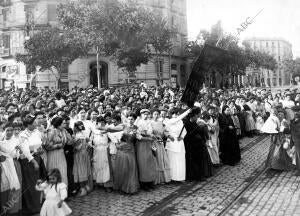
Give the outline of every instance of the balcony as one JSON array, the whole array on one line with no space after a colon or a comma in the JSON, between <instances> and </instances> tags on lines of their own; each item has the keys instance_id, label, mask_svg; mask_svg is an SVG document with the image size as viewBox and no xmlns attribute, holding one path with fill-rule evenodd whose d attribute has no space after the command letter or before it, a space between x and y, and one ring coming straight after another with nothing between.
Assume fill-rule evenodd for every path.
<instances>
[{"instance_id":1,"label":"balcony","mask_svg":"<svg viewBox=\"0 0 300 216\"><path fill-rule=\"evenodd\" d=\"M0 0L0 7L7 7L12 5L12 4L11 0Z\"/></svg>"},{"instance_id":2,"label":"balcony","mask_svg":"<svg viewBox=\"0 0 300 216\"><path fill-rule=\"evenodd\" d=\"M0 57L6 57L10 56L10 49L8 48L0 47Z\"/></svg>"}]
</instances>

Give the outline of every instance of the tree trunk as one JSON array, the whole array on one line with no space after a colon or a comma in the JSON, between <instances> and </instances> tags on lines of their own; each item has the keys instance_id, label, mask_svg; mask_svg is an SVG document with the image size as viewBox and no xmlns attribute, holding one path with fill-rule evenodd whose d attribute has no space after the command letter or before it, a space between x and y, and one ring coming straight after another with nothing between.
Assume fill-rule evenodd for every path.
<instances>
[{"instance_id":1,"label":"tree trunk","mask_svg":"<svg viewBox=\"0 0 300 216\"><path fill-rule=\"evenodd\" d=\"M156 65L157 79L157 85L159 86L161 82L160 71L160 66L158 53L156 50Z\"/></svg>"}]
</instances>

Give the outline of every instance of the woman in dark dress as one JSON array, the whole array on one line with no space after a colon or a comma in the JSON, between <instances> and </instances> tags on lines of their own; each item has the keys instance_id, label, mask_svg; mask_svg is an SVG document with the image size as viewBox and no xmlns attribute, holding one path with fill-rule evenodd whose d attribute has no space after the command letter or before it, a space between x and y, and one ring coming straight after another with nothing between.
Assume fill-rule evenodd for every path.
<instances>
[{"instance_id":1,"label":"woman in dark dress","mask_svg":"<svg viewBox=\"0 0 300 216\"><path fill-rule=\"evenodd\" d=\"M207 127L204 125L198 125L197 120L200 114L200 108L193 108L186 120L184 125L186 129L187 133L184 139L185 148L186 150L186 179L191 181L194 180L203 180L208 177L212 176L213 172L213 166L207 149L206 142L209 137L208 134Z\"/></svg>"},{"instance_id":2,"label":"woman in dark dress","mask_svg":"<svg viewBox=\"0 0 300 216\"><path fill-rule=\"evenodd\" d=\"M222 108L222 113L219 120L220 126L220 151L221 153L220 157L221 159L223 164L230 165L232 166L238 163L241 159L241 154L238 139L236 134L234 125L233 121L231 117L230 109L227 105Z\"/></svg>"}]
</instances>

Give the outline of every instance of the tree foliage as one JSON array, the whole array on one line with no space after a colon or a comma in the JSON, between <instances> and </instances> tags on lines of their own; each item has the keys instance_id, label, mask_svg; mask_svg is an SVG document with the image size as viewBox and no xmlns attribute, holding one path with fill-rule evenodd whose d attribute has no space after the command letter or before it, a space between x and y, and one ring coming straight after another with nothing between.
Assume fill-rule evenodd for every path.
<instances>
[{"instance_id":1,"label":"tree foliage","mask_svg":"<svg viewBox=\"0 0 300 216\"><path fill-rule=\"evenodd\" d=\"M93 54L99 49L101 55L108 56L121 68L129 73L134 73L139 65L148 63L153 56L150 48L152 47L160 53L168 52L171 46L172 31L168 28L167 23L164 19L145 9L138 6L133 2L129 1L107 0L78 0L76 1L68 1L57 6L57 12L60 28L50 27L46 29L42 29L25 42L26 55L17 54L17 60L24 63L33 72L38 65L42 70L55 68L61 73L63 66L71 64L75 59Z\"/></svg>"},{"instance_id":2,"label":"tree foliage","mask_svg":"<svg viewBox=\"0 0 300 216\"><path fill-rule=\"evenodd\" d=\"M89 1L89 5L85 6L85 1L81 0L82 1L70 2L66 4L61 4L58 11L59 17L64 28L68 31L74 31L78 32L81 38L88 38L91 46L99 48L103 55L110 56L113 61L121 68L125 69L129 73L135 72L137 67L148 62L151 58L151 51L149 45L151 45L161 52L169 50L170 32L166 25L158 25L157 20L162 21L158 24L165 24L163 17L161 20L153 13L137 6L134 2L129 1L123 2L116 0L111 0ZM79 15L79 21L76 20Z\"/></svg>"},{"instance_id":3,"label":"tree foliage","mask_svg":"<svg viewBox=\"0 0 300 216\"><path fill-rule=\"evenodd\" d=\"M286 70L291 74L293 78L298 77L300 77L300 58L295 58L297 59L292 60L294 59L287 59L283 61L283 65L285 70Z\"/></svg>"},{"instance_id":4,"label":"tree foliage","mask_svg":"<svg viewBox=\"0 0 300 216\"><path fill-rule=\"evenodd\" d=\"M24 45L25 53L27 54L17 54L15 59L19 62L23 62L28 68L30 72L34 72L39 65L41 71L46 70L52 70L54 66L59 73L65 66L70 64L79 57L85 56L88 54L88 50L81 42L83 41L70 40L70 35L62 34L60 29L53 27L49 27L42 30L33 35L29 40L25 41Z\"/></svg>"},{"instance_id":5,"label":"tree foliage","mask_svg":"<svg viewBox=\"0 0 300 216\"><path fill-rule=\"evenodd\" d=\"M188 55L193 58L199 56L204 45L205 44L209 44L214 46L219 45L217 46L226 50L227 50L228 55L224 57L222 62L215 66L218 70L225 74L231 73L232 74L244 74L247 67L262 68L273 70L277 67L276 60L272 56L266 53L255 51L251 48L250 44L244 42L242 47L238 45L239 39L232 35L224 33L222 26L220 21L213 25L210 31L205 30L201 30L198 37L196 41L190 41L187 43L185 48Z\"/></svg>"}]
</instances>

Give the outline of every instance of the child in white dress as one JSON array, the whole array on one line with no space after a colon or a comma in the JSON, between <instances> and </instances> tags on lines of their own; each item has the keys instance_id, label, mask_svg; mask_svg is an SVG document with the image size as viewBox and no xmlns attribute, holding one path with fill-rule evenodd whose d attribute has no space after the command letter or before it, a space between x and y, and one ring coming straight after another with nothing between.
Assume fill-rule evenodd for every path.
<instances>
[{"instance_id":1,"label":"child in white dress","mask_svg":"<svg viewBox=\"0 0 300 216\"><path fill-rule=\"evenodd\" d=\"M67 197L67 188L66 184L61 182L61 175L59 170L57 169L52 169L49 174L48 177L48 181L44 182L41 181L43 180L38 180L37 184L36 185L36 190L41 191L43 191L46 199L42 207L40 214L40 216L63 216L70 215L72 211L64 201Z\"/></svg>"}]
</instances>

